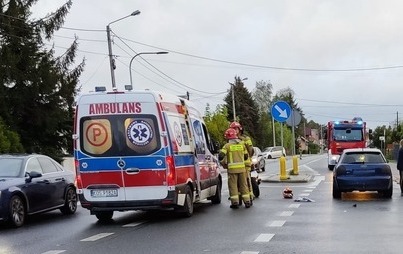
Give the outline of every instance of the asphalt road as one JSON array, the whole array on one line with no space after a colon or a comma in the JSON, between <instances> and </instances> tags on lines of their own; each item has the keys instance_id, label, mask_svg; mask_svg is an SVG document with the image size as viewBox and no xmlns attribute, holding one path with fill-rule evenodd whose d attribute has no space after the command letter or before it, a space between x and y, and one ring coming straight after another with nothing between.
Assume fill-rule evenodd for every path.
<instances>
[{"instance_id":1,"label":"asphalt road","mask_svg":"<svg viewBox=\"0 0 403 254\"><path fill-rule=\"evenodd\" d=\"M225 181L223 192L223 202L219 205L213 205L209 202L197 205L193 217L184 219L169 211L157 212L130 212L116 213L111 224L100 224L87 210L80 208L74 216L66 217L57 211L31 217L24 227L14 230L0 225L0 254L34 253L47 254L72 253L76 254L129 253L214 253L231 254L235 253L250 254L277 253L401 253L401 228L403 224L403 199L400 195L399 185L395 184L392 199L379 198L377 194L369 192L344 194L340 200L333 200L331 192L331 172L327 168L325 155L311 155L303 158L300 162L301 171L311 174L313 178L307 182L264 182L260 185L261 195L250 209L242 208L235 210L229 209L228 192ZM266 171L262 177L278 170L278 160L272 160L267 163ZM292 187L295 199L283 199L282 191L285 186ZM299 197L306 197L315 202L294 202Z\"/></svg>"}]
</instances>

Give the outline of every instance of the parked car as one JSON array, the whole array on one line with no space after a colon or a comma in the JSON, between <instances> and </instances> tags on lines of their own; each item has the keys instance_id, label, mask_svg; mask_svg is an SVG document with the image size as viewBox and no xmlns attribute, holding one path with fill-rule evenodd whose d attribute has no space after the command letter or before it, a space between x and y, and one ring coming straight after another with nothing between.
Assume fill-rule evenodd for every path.
<instances>
[{"instance_id":1,"label":"parked car","mask_svg":"<svg viewBox=\"0 0 403 254\"><path fill-rule=\"evenodd\" d=\"M23 225L27 215L44 212L57 209L60 209L63 214L75 214L77 207L77 198L76 189L74 185L74 174L70 171L64 169L61 165L51 158L45 155L33 154L29 155L25 154L19 155L0 155L0 221L4 221L15 227L19 227Z\"/></svg>"},{"instance_id":2,"label":"parked car","mask_svg":"<svg viewBox=\"0 0 403 254\"><path fill-rule=\"evenodd\" d=\"M282 156L286 156L286 153L284 147L280 146L275 146L273 147L267 147L263 150L262 155L264 158L265 159L270 159L279 158Z\"/></svg>"},{"instance_id":3,"label":"parked car","mask_svg":"<svg viewBox=\"0 0 403 254\"><path fill-rule=\"evenodd\" d=\"M251 159L252 165L252 169L253 169L259 172L261 171L265 171L265 161L262 155L262 154L261 150L257 147L253 147L253 155Z\"/></svg>"},{"instance_id":4,"label":"parked car","mask_svg":"<svg viewBox=\"0 0 403 254\"><path fill-rule=\"evenodd\" d=\"M334 169L333 174L333 198L341 198L341 192L362 191L376 191L386 197L391 199L393 192L393 178L391 169L382 153L379 149L371 148L357 148L353 149L345 149Z\"/></svg>"}]
</instances>

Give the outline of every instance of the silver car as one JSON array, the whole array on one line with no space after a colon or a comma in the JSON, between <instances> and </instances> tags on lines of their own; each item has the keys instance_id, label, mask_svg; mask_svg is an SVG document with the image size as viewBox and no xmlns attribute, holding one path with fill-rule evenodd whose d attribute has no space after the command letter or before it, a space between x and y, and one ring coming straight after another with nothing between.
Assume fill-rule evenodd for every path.
<instances>
[{"instance_id":1,"label":"silver car","mask_svg":"<svg viewBox=\"0 0 403 254\"><path fill-rule=\"evenodd\" d=\"M286 156L286 153L284 147L280 146L276 146L272 147L268 147L263 150L262 155L264 159L270 159L279 158L283 156Z\"/></svg>"},{"instance_id":2,"label":"silver car","mask_svg":"<svg viewBox=\"0 0 403 254\"><path fill-rule=\"evenodd\" d=\"M265 171L265 161L262 155L262 154L261 150L257 147L253 147L253 155L251 159L252 165L252 171L253 169L259 172L261 171Z\"/></svg>"}]
</instances>

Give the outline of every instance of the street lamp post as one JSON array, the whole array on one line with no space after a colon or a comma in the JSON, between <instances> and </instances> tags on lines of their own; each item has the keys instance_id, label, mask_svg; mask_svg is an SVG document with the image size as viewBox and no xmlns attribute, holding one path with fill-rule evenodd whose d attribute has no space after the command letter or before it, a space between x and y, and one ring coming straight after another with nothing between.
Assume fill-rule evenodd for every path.
<instances>
[{"instance_id":1,"label":"street lamp post","mask_svg":"<svg viewBox=\"0 0 403 254\"><path fill-rule=\"evenodd\" d=\"M235 102L235 85L236 83L237 85L237 83L248 79L249 78L245 78L241 80L239 79L241 78L235 79L235 83L235 84L232 84L232 83L229 82L229 83L232 87L232 100L233 116L233 121L236 121L236 117Z\"/></svg>"},{"instance_id":2,"label":"street lamp post","mask_svg":"<svg viewBox=\"0 0 403 254\"><path fill-rule=\"evenodd\" d=\"M132 87L133 89L132 76L132 70L131 66L134 59L135 58L140 55L145 54L167 54L170 52L166 52L162 51L163 52L142 52L138 53L131 58L129 66L130 80L130 84Z\"/></svg>"},{"instance_id":3,"label":"street lamp post","mask_svg":"<svg viewBox=\"0 0 403 254\"><path fill-rule=\"evenodd\" d=\"M131 13L131 14L116 20L109 23L106 27L107 35L108 46L110 65L111 74L112 84L112 88L115 92L116 88L115 76L114 71L116 67L114 61L112 51L112 47L110 35L110 26L111 24L119 21L128 17L133 16L140 14L140 12L141 11L137 10Z\"/></svg>"}]
</instances>

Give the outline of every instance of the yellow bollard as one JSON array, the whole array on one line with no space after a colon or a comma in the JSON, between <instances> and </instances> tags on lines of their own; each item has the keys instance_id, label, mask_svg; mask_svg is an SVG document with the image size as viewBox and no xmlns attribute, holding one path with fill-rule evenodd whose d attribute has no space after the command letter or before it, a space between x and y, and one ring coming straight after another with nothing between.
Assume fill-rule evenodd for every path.
<instances>
[{"instance_id":1,"label":"yellow bollard","mask_svg":"<svg viewBox=\"0 0 403 254\"><path fill-rule=\"evenodd\" d=\"M283 155L279 160L280 164L280 180L287 180L288 178L286 172L286 159Z\"/></svg>"},{"instance_id":2,"label":"yellow bollard","mask_svg":"<svg viewBox=\"0 0 403 254\"><path fill-rule=\"evenodd\" d=\"M298 158L297 156L293 156L293 170L292 174L294 175L298 175L299 174L298 169L299 171L298 164Z\"/></svg>"}]
</instances>

